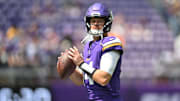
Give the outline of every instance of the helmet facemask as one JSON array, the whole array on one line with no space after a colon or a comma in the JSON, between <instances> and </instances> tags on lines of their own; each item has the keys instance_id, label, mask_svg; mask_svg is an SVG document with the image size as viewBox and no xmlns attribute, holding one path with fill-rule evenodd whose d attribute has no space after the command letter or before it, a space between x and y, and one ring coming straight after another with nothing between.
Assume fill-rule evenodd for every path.
<instances>
[{"instance_id":1,"label":"helmet facemask","mask_svg":"<svg viewBox=\"0 0 180 101\"><path fill-rule=\"evenodd\" d=\"M88 34L95 36L99 36L103 34L103 28L99 30L97 29L90 29Z\"/></svg>"},{"instance_id":2,"label":"helmet facemask","mask_svg":"<svg viewBox=\"0 0 180 101\"><path fill-rule=\"evenodd\" d=\"M86 26L86 30L88 34L88 35L93 36L100 36L102 37L104 33L106 33L110 31L111 29L111 27L113 19L112 12L109 10L108 9L106 6L101 3L96 3L94 4L88 8L88 9L84 18L85 26ZM104 21L104 25L102 29L97 29L99 30L95 29L91 29L90 20L92 18L104 18L105 22Z\"/></svg>"},{"instance_id":3,"label":"helmet facemask","mask_svg":"<svg viewBox=\"0 0 180 101\"><path fill-rule=\"evenodd\" d=\"M105 8L101 7L105 10L100 11L102 10L100 10L94 11L89 8L89 13L87 10L87 14L84 18L84 20L86 24L86 30L88 34L95 36L100 36L102 34L109 32L111 29L112 22L113 20L112 11L109 11L107 8L103 7ZM104 18L105 22L103 28L99 30L91 30L90 19L93 18Z\"/></svg>"},{"instance_id":4,"label":"helmet facemask","mask_svg":"<svg viewBox=\"0 0 180 101\"><path fill-rule=\"evenodd\" d=\"M90 18L90 21L89 24L90 24L90 29L88 33L91 35L93 35L93 36L100 36L103 35L104 32L104 24L105 24L105 19L104 18L98 19L98 18L100 18L100 17L92 17L92 18ZM97 28L92 28L92 27L99 26L99 27L102 27L100 29L97 29ZM93 19L94 18L94 19ZM96 18L97 18L97 19Z\"/></svg>"}]
</instances>

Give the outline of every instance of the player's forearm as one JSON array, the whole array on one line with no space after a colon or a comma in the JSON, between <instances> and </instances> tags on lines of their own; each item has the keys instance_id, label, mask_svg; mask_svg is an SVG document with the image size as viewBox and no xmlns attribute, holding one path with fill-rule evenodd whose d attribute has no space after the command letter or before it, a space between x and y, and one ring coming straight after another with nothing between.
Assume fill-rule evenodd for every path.
<instances>
[{"instance_id":1,"label":"player's forearm","mask_svg":"<svg viewBox=\"0 0 180 101\"><path fill-rule=\"evenodd\" d=\"M103 86L104 86L108 84L111 78L111 75L108 73L102 70L98 69L96 69L92 67L86 63L82 63L84 64L81 64L79 68L89 75L91 77L92 77L93 80L99 84Z\"/></svg>"},{"instance_id":2,"label":"player's forearm","mask_svg":"<svg viewBox=\"0 0 180 101\"><path fill-rule=\"evenodd\" d=\"M83 83L83 75L77 70L76 70L69 76L71 77L69 77L71 81L73 81L74 84L78 85L82 85Z\"/></svg>"},{"instance_id":3,"label":"player's forearm","mask_svg":"<svg viewBox=\"0 0 180 101\"><path fill-rule=\"evenodd\" d=\"M111 79L111 75L106 72L103 71L99 69L97 69L93 75L92 78L94 81L102 86L106 86L109 82Z\"/></svg>"}]
</instances>

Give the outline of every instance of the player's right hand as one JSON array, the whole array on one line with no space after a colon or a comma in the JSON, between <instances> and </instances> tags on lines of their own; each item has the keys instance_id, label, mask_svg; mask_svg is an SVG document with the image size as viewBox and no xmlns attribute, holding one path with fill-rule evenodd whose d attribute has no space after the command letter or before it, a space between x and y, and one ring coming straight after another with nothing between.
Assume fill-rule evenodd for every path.
<instances>
[{"instance_id":1,"label":"player's right hand","mask_svg":"<svg viewBox=\"0 0 180 101\"><path fill-rule=\"evenodd\" d=\"M82 62L84 62L83 58L79 51L76 47L72 47L74 48L70 48L68 52L68 57L77 65L75 66L79 66Z\"/></svg>"}]
</instances>

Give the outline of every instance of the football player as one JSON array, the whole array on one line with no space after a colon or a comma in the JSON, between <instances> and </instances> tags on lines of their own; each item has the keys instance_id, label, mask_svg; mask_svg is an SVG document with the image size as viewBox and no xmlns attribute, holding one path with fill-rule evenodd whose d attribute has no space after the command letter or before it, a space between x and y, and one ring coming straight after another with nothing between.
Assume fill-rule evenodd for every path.
<instances>
[{"instance_id":1,"label":"football player","mask_svg":"<svg viewBox=\"0 0 180 101\"><path fill-rule=\"evenodd\" d=\"M101 3L95 3L89 7L84 18L84 22L85 22L88 35L85 40L90 36L92 37L92 40L88 41L87 42L84 47L83 57L76 47L70 48L68 53L68 57L73 60L73 61L78 67L80 67L75 70L70 77L70 78L75 84L79 85L84 84L87 89L88 94L89 98L89 101L122 101L120 95L120 82L121 64L123 49L121 41L117 37L109 36L108 37L108 32L110 31L113 19L111 11L105 6Z\"/></svg>"}]
</instances>

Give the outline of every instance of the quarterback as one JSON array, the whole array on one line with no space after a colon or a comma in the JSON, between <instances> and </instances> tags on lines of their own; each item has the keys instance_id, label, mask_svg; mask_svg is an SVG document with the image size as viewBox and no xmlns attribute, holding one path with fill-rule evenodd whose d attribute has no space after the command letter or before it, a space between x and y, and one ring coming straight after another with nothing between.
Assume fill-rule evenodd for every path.
<instances>
[{"instance_id":1,"label":"quarterback","mask_svg":"<svg viewBox=\"0 0 180 101\"><path fill-rule=\"evenodd\" d=\"M73 60L77 67L75 71L71 74L70 78L75 84L79 85L84 84L87 89L88 94L89 98L89 101L123 101L121 100L120 91L120 82L121 64L123 49L121 40L116 37L112 36L108 36L108 32L110 32L111 27L113 19L112 14L112 13L106 6L101 3L95 3L89 7L84 18L84 20L86 27L88 35L85 40L86 42L85 46L84 47L83 55L82 56L76 47L69 48L68 57ZM88 41L86 41L86 39L90 38L91 36L92 40Z\"/></svg>"}]
</instances>

